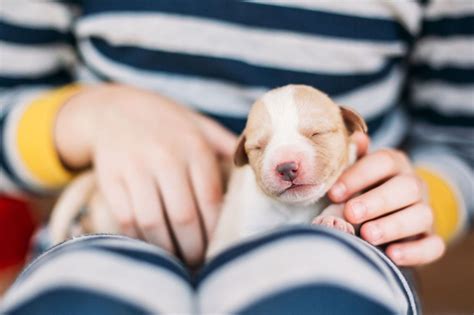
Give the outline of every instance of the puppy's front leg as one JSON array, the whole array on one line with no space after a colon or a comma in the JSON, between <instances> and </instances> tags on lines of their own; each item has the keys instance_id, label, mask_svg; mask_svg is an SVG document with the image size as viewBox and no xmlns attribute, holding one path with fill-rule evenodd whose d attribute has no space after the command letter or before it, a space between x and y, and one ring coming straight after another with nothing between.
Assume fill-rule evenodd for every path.
<instances>
[{"instance_id":1,"label":"puppy's front leg","mask_svg":"<svg viewBox=\"0 0 474 315\"><path fill-rule=\"evenodd\" d=\"M321 225L336 229L345 232L352 234L355 234L355 230L353 226L348 222L344 220L343 214L344 204L332 204L323 210L320 215L317 216L312 222L312 224Z\"/></svg>"}]
</instances>

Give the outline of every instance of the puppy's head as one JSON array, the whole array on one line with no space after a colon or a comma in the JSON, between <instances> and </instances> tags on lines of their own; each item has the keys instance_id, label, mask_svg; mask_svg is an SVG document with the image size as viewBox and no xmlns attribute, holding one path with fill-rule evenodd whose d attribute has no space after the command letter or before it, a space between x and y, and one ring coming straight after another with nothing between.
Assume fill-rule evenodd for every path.
<instances>
[{"instance_id":1,"label":"puppy's head","mask_svg":"<svg viewBox=\"0 0 474 315\"><path fill-rule=\"evenodd\" d=\"M238 167L249 163L255 173L258 184L265 194L275 199L288 204L309 204L315 202L323 196L336 180L348 163L350 151L350 135L356 131L368 131L365 122L358 114L347 108L339 106L332 101L327 95L312 87L301 85L290 85L270 91L254 103L249 115L245 129L240 139L235 155L234 161Z\"/></svg>"}]
</instances>

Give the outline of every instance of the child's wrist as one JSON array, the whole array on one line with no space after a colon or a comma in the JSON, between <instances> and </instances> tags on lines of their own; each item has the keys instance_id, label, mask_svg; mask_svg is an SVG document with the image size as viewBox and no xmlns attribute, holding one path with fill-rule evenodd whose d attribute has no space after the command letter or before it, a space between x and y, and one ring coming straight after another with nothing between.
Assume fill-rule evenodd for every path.
<instances>
[{"instance_id":1,"label":"child's wrist","mask_svg":"<svg viewBox=\"0 0 474 315\"><path fill-rule=\"evenodd\" d=\"M65 167L72 170L76 170L84 168L90 165L92 160L93 136L97 127L97 117L101 108L91 98L89 93L97 87L84 87L63 104L57 114L54 130L54 140L58 154Z\"/></svg>"}]
</instances>

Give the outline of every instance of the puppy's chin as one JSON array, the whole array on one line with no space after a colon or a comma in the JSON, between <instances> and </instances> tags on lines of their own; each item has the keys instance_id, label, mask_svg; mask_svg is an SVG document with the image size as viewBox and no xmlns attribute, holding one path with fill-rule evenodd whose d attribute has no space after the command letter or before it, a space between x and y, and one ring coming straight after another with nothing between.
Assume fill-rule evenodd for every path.
<instances>
[{"instance_id":1,"label":"puppy's chin","mask_svg":"<svg viewBox=\"0 0 474 315\"><path fill-rule=\"evenodd\" d=\"M328 189L327 185L323 184L319 184L317 185L298 185L291 187L278 195L277 199L286 204L291 205L306 206L317 202L324 197Z\"/></svg>"},{"instance_id":2,"label":"puppy's chin","mask_svg":"<svg viewBox=\"0 0 474 315\"><path fill-rule=\"evenodd\" d=\"M270 187L260 187L264 192L268 196L273 199L279 202L289 205L301 206L305 206L316 203L318 201L323 197L324 197L329 187L325 182L321 184L307 184L293 185L283 190L277 191L271 189L267 189Z\"/></svg>"}]
</instances>

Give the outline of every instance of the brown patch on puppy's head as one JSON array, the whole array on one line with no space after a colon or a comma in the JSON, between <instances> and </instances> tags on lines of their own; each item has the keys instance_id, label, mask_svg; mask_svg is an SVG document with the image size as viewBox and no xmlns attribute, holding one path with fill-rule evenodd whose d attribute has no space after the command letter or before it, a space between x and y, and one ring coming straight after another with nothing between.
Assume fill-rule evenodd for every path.
<instances>
[{"instance_id":1,"label":"brown patch on puppy's head","mask_svg":"<svg viewBox=\"0 0 474 315\"><path fill-rule=\"evenodd\" d=\"M342 106L340 106L341 114L343 118L346 127L349 134L353 134L354 132L359 131L364 133L368 133L368 128L364 119L355 111L348 107Z\"/></svg>"},{"instance_id":2,"label":"brown patch on puppy's head","mask_svg":"<svg viewBox=\"0 0 474 315\"><path fill-rule=\"evenodd\" d=\"M234 162L236 166L242 166L249 163L249 155L253 155L254 159L258 160L258 153L263 151L271 136L271 120L268 112L264 104L258 99L253 105L249 113L245 129L240 136L238 140L238 144L234 156Z\"/></svg>"},{"instance_id":3,"label":"brown patch on puppy's head","mask_svg":"<svg viewBox=\"0 0 474 315\"><path fill-rule=\"evenodd\" d=\"M234 154L234 164L237 166L242 166L248 163L249 162L247 153L245 151L245 147L246 137L244 133L242 133L239 138L238 141L237 147Z\"/></svg>"}]
</instances>

